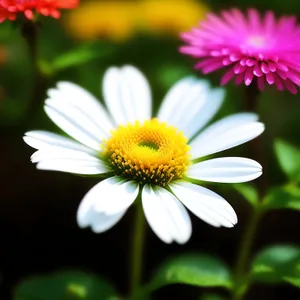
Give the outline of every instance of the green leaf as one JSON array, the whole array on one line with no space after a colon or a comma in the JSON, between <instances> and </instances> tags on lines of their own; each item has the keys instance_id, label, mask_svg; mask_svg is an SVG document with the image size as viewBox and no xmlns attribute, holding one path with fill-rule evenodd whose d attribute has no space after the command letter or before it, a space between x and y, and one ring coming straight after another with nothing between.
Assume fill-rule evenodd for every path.
<instances>
[{"instance_id":1,"label":"green leaf","mask_svg":"<svg viewBox=\"0 0 300 300\"><path fill-rule=\"evenodd\" d=\"M288 283L289 283L294 286L300 288L300 276L298 277L285 277L283 278L285 282L286 281Z\"/></svg>"},{"instance_id":2,"label":"green leaf","mask_svg":"<svg viewBox=\"0 0 300 300\"><path fill-rule=\"evenodd\" d=\"M232 279L231 274L227 266L222 261L215 257L204 254L189 254L176 257L164 263L158 270L150 283L148 288L151 290L155 290L165 285L174 284L184 284L202 287L224 287L228 289L232 288Z\"/></svg>"},{"instance_id":3,"label":"green leaf","mask_svg":"<svg viewBox=\"0 0 300 300\"><path fill-rule=\"evenodd\" d=\"M242 183L244 184L234 184L233 187L249 202L252 206L256 206L259 200L258 192L257 191L253 185L246 183Z\"/></svg>"},{"instance_id":4,"label":"green leaf","mask_svg":"<svg viewBox=\"0 0 300 300\"><path fill-rule=\"evenodd\" d=\"M287 209L300 210L300 187L293 185L285 185L287 186L278 187L271 189L263 201L263 205L264 209Z\"/></svg>"},{"instance_id":5,"label":"green leaf","mask_svg":"<svg viewBox=\"0 0 300 300\"><path fill-rule=\"evenodd\" d=\"M112 54L115 48L111 45L107 44L86 44L70 51L62 54L56 58L52 63L41 62L41 68L47 73L54 73L71 67L80 65L91 61L95 59L103 58L107 56Z\"/></svg>"},{"instance_id":6,"label":"green leaf","mask_svg":"<svg viewBox=\"0 0 300 300\"><path fill-rule=\"evenodd\" d=\"M300 179L300 149L286 142L281 140L277 140L275 143L275 152L277 156L280 165L282 169L291 180L294 180L299 181Z\"/></svg>"},{"instance_id":7,"label":"green leaf","mask_svg":"<svg viewBox=\"0 0 300 300\"><path fill-rule=\"evenodd\" d=\"M14 296L14 300L90 300L111 300L116 299L115 295L116 295L115 291L111 285L102 278L97 276L79 271L63 271L52 274L32 277L25 280L19 284L16 288Z\"/></svg>"},{"instance_id":8,"label":"green leaf","mask_svg":"<svg viewBox=\"0 0 300 300\"><path fill-rule=\"evenodd\" d=\"M277 283L285 280L287 282L286 277L296 278L300 278L300 248L292 245L277 245L266 248L257 255L253 261L252 265L251 276L253 280L266 283Z\"/></svg>"}]
</instances>

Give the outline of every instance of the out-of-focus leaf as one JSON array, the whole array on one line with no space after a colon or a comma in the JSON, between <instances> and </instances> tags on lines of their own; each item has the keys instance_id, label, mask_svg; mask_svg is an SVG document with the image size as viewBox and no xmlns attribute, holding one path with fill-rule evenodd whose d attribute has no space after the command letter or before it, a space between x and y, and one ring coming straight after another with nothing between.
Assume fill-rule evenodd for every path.
<instances>
[{"instance_id":1,"label":"out-of-focus leaf","mask_svg":"<svg viewBox=\"0 0 300 300\"><path fill-rule=\"evenodd\" d=\"M263 205L264 209L287 209L300 210L300 187L299 187L292 185L285 185L287 186L278 187L271 189L268 193L263 202Z\"/></svg>"},{"instance_id":2,"label":"out-of-focus leaf","mask_svg":"<svg viewBox=\"0 0 300 300\"><path fill-rule=\"evenodd\" d=\"M48 73L55 73L71 67L80 65L91 61L95 59L103 58L113 54L115 49L112 45L106 44L100 44L102 45L94 44L90 44L75 48L68 52L64 53L57 57L55 59L52 63L48 63L42 62L41 65L42 70L46 68Z\"/></svg>"},{"instance_id":3,"label":"out-of-focus leaf","mask_svg":"<svg viewBox=\"0 0 300 300\"><path fill-rule=\"evenodd\" d=\"M191 70L185 66L181 65L166 65L162 64L160 68L158 70L157 76L159 80L159 81L163 86L165 90L168 90L175 82L180 80L181 79L186 76L191 76Z\"/></svg>"},{"instance_id":4,"label":"out-of-focus leaf","mask_svg":"<svg viewBox=\"0 0 300 300\"><path fill-rule=\"evenodd\" d=\"M298 277L284 277L283 280L287 282L296 287L300 288L300 273Z\"/></svg>"},{"instance_id":5,"label":"out-of-focus leaf","mask_svg":"<svg viewBox=\"0 0 300 300\"><path fill-rule=\"evenodd\" d=\"M254 259L252 263L252 267L251 274L253 280L266 283L277 283L283 281L289 281L284 278L300 278L300 248L292 245L276 245L267 248L260 252Z\"/></svg>"},{"instance_id":6,"label":"out-of-focus leaf","mask_svg":"<svg viewBox=\"0 0 300 300\"><path fill-rule=\"evenodd\" d=\"M293 181L300 181L300 149L286 142L281 140L277 140L275 143L275 151L280 165L282 169L289 178Z\"/></svg>"},{"instance_id":7,"label":"out-of-focus leaf","mask_svg":"<svg viewBox=\"0 0 300 300\"><path fill-rule=\"evenodd\" d=\"M29 278L20 283L16 288L14 296L14 300L89 300L111 300L116 299L116 294L114 288L105 280L97 276L79 271L65 271L47 275L37 276Z\"/></svg>"},{"instance_id":8,"label":"out-of-focus leaf","mask_svg":"<svg viewBox=\"0 0 300 300\"><path fill-rule=\"evenodd\" d=\"M233 187L249 202L252 206L256 206L259 200L258 192L257 191L254 186L250 185L252 184L243 183L241 184L234 184Z\"/></svg>"},{"instance_id":9,"label":"out-of-focus leaf","mask_svg":"<svg viewBox=\"0 0 300 300\"><path fill-rule=\"evenodd\" d=\"M184 284L203 287L224 287L228 289L232 288L232 278L231 273L227 266L222 261L215 257L204 254L192 254L188 255L186 254L172 259L164 263L158 270L149 285L149 290L155 290L163 286L171 284Z\"/></svg>"}]
</instances>

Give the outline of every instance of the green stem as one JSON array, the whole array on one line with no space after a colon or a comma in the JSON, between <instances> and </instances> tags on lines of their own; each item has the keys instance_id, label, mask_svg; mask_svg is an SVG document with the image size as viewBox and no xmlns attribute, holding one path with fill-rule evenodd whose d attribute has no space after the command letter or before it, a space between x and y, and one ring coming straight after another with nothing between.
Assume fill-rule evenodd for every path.
<instances>
[{"instance_id":1,"label":"green stem","mask_svg":"<svg viewBox=\"0 0 300 300\"><path fill-rule=\"evenodd\" d=\"M40 28L40 24L35 21L25 21L21 29L21 33L25 40L27 44L28 49L31 62L33 67L34 77L34 85L32 94L31 101L28 107L27 116L30 120L33 114L34 116L38 110L39 111L41 105L44 99L45 91L47 87L48 79L41 71L39 67L38 41L38 36Z\"/></svg>"},{"instance_id":2,"label":"green stem","mask_svg":"<svg viewBox=\"0 0 300 300\"><path fill-rule=\"evenodd\" d=\"M248 273L248 267L249 259L259 224L263 211L261 202L259 202L253 209L249 218L245 233L240 244L234 275L235 284L232 293L232 300L241 300L249 289L250 283ZM256 86L252 85L245 89L245 110L257 112L258 110L259 99L260 93ZM266 160L263 151L262 139L259 137L252 141L248 144L249 148L249 153L252 159L256 160L265 167L266 165ZM260 199L263 199L267 188L266 173L264 168L264 173L260 178L255 181Z\"/></svg>"},{"instance_id":3,"label":"green stem","mask_svg":"<svg viewBox=\"0 0 300 300\"><path fill-rule=\"evenodd\" d=\"M262 211L259 204L254 208L254 210L249 219L245 234L243 237L238 253L239 253L234 274L235 284L232 294L232 300L241 300L247 291L249 286L249 280L247 276L247 270L249 257L251 254L253 244L260 220L262 215Z\"/></svg>"},{"instance_id":4,"label":"green stem","mask_svg":"<svg viewBox=\"0 0 300 300\"><path fill-rule=\"evenodd\" d=\"M34 21L25 21L21 29L21 33L24 38L26 42L28 47L29 55L35 70L37 70L38 66L37 57L38 57L38 53L37 44L38 38L39 24Z\"/></svg>"},{"instance_id":5,"label":"green stem","mask_svg":"<svg viewBox=\"0 0 300 300\"><path fill-rule=\"evenodd\" d=\"M268 173L267 166L267 161L266 156L264 152L264 149L261 136L260 136L253 140L248 143L247 144L250 157L263 165L264 171L263 175L257 179L256 179L254 183L257 187L259 194L260 198L263 199L267 189L268 184L267 179L268 178L267 173ZM248 111L258 113L259 109L260 92L256 85L253 84L245 88L245 110Z\"/></svg>"},{"instance_id":6,"label":"green stem","mask_svg":"<svg viewBox=\"0 0 300 300\"><path fill-rule=\"evenodd\" d=\"M137 293L140 288L141 277L142 273L143 255L144 237L145 227L145 218L143 212L142 204L139 199L136 206L136 217L134 226L133 231L132 239L131 258L131 298L137 298L133 296L138 294Z\"/></svg>"}]
</instances>

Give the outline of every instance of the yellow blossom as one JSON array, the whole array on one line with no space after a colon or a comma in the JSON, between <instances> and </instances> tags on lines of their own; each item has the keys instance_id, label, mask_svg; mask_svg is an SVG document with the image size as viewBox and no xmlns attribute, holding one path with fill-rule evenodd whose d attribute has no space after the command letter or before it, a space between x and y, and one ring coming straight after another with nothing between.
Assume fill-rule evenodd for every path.
<instances>
[{"instance_id":1,"label":"yellow blossom","mask_svg":"<svg viewBox=\"0 0 300 300\"><path fill-rule=\"evenodd\" d=\"M140 19L145 29L155 33L160 33L177 34L182 31L189 29L197 24L199 20L203 18L208 11L208 7L207 7L202 3L198 1L188 0L145 0L140 3L140 7L142 14L141 19Z\"/></svg>"},{"instance_id":2,"label":"yellow blossom","mask_svg":"<svg viewBox=\"0 0 300 300\"><path fill-rule=\"evenodd\" d=\"M74 10L66 17L66 26L71 35L80 39L91 39L101 37L105 37L117 41L127 40L133 34L135 25L135 12L136 14L135 3L130 1L119 1L92 1L84 3L76 10Z\"/></svg>"},{"instance_id":3,"label":"yellow blossom","mask_svg":"<svg viewBox=\"0 0 300 300\"><path fill-rule=\"evenodd\" d=\"M99 1L93 1L82 3L78 9L70 12L66 19L66 26L71 35L77 38L82 39L106 38L117 41L121 41L126 40L138 32L144 31L156 34L166 34L177 35L179 32L184 31L197 24L198 21L202 19L208 10L206 6L199 1L193 0L143 0L137 1L131 0L125 1L123 0Z\"/></svg>"}]
</instances>

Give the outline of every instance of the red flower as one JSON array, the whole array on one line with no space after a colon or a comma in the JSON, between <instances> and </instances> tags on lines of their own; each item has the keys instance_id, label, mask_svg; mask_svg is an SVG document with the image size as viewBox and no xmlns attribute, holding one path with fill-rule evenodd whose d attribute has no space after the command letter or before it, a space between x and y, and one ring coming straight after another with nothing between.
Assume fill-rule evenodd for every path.
<instances>
[{"instance_id":1,"label":"red flower","mask_svg":"<svg viewBox=\"0 0 300 300\"><path fill-rule=\"evenodd\" d=\"M11 20L15 20L18 14L24 14L26 18L31 20L34 16L34 11L45 16L50 16L56 19L60 17L59 9L70 9L78 7L79 0L0 0L0 23L7 19Z\"/></svg>"}]
</instances>

